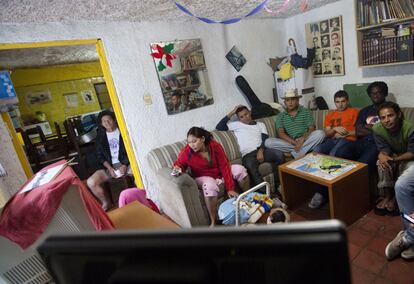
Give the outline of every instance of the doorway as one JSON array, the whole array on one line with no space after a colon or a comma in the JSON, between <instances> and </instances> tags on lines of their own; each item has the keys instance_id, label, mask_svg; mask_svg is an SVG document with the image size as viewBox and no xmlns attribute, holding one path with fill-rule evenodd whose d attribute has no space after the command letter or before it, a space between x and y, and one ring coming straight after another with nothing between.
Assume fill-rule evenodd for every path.
<instances>
[{"instance_id":1,"label":"doorway","mask_svg":"<svg viewBox=\"0 0 414 284\"><path fill-rule=\"evenodd\" d=\"M12 44L0 44L0 58L9 58L5 60L0 60L0 69L7 69L12 72L17 69L21 72L26 72L28 76L20 76L18 80L24 80L24 82L17 82L26 92L19 96L19 103L26 114L28 104L32 111L31 116L23 119L17 118L22 113L18 107L9 113L2 113L2 117L6 124L12 137L14 147L28 179L33 173L33 160L27 158L28 153L27 146L28 141L22 141L21 136L16 129L21 129L24 133L27 125L17 125L23 121L32 128L41 129L44 136L61 134L69 136L67 128L63 126L63 122L76 121L80 123L79 129L74 122L72 126L75 132L81 131L95 122L97 113L106 108L111 108L115 114L119 129L122 136L135 180L137 186L143 188L143 184L124 119L105 55L102 41L98 38L88 40L78 40ZM58 88L59 92L55 92L56 82L50 83L46 88L44 84L38 89L34 88L34 78L40 78L29 73L41 70L39 64L46 66L52 66L57 70L53 76L59 77L58 81L62 84ZM65 80L70 68L64 70L62 66L79 66L78 64L97 65L101 71L100 77L93 73L75 80ZM34 133L32 137L39 139L42 135ZM65 106L56 112L59 103ZM35 59L36 64L30 63L30 59ZM85 87L85 83L91 84L91 88ZM44 149L35 149L38 153ZM70 152L66 157L74 154ZM77 56L71 56L72 52ZM23 56L27 53L31 56ZM16 59L13 64L12 58ZM39 70L28 70L38 68Z\"/></svg>"}]
</instances>

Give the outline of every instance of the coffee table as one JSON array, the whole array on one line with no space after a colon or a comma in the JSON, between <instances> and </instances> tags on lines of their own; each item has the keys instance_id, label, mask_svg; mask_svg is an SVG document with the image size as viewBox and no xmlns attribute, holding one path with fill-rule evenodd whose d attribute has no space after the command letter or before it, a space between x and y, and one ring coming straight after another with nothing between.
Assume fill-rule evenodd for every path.
<instances>
[{"instance_id":1,"label":"coffee table","mask_svg":"<svg viewBox=\"0 0 414 284\"><path fill-rule=\"evenodd\" d=\"M367 164L341 159L340 160L353 163L354 167L348 171L340 175L330 179L318 176L305 171L309 169L306 166L299 169L295 166L302 160L291 161L279 166L279 176L282 189L282 196L284 201L291 210L309 200L314 193L318 184L327 187L329 198L329 210L331 219L338 219L349 225L356 221L368 212L370 207L369 194L369 186L368 169ZM303 159L312 157L308 155L338 159L338 158L317 154L309 154Z\"/></svg>"}]
</instances>

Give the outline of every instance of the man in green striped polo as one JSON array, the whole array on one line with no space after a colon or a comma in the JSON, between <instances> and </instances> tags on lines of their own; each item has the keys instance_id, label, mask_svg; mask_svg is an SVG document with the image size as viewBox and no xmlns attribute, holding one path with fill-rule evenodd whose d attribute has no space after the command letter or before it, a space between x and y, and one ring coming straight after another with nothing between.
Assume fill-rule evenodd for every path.
<instances>
[{"instance_id":1,"label":"man in green striped polo","mask_svg":"<svg viewBox=\"0 0 414 284\"><path fill-rule=\"evenodd\" d=\"M322 143L325 137L324 131L320 130L315 130L315 124L312 116L309 110L299 105L299 99L300 97L295 89L290 89L285 94L284 101L286 108L286 110L278 115L276 121L276 129L279 138L268 138L265 142L265 146L269 148L291 153L294 158L297 159L302 157L307 153L314 149L318 145Z\"/></svg>"}]
</instances>

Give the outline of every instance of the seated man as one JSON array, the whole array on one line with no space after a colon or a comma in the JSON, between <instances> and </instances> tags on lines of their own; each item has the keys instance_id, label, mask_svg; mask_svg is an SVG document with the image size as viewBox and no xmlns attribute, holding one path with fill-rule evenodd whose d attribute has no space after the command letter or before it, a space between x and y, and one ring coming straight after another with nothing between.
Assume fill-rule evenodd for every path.
<instances>
[{"instance_id":1,"label":"seated man","mask_svg":"<svg viewBox=\"0 0 414 284\"><path fill-rule=\"evenodd\" d=\"M297 95L295 90L288 90L285 95L284 100L286 106L286 110L278 115L276 121L276 129L279 138L268 138L265 142L265 146L271 149L279 150L283 152L290 152L295 159L301 158L324 140L325 134L322 130L315 130L315 126L313 118L310 111L299 105L299 100L300 96Z\"/></svg>"},{"instance_id":2,"label":"seated man","mask_svg":"<svg viewBox=\"0 0 414 284\"><path fill-rule=\"evenodd\" d=\"M384 82L373 82L367 87L367 92L373 104L362 109L359 112L356 124L356 134L358 138L356 142L351 144L345 145L337 150L337 156L348 159L357 161L368 164L369 174L371 175L375 173L377 169L376 164L378 152L372 133L372 127L379 122L378 113L378 109L381 104L385 102L385 99L388 94L388 85Z\"/></svg>"},{"instance_id":3,"label":"seated man","mask_svg":"<svg viewBox=\"0 0 414 284\"><path fill-rule=\"evenodd\" d=\"M392 189L395 184L395 193L401 212L408 215L414 213L414 124L404 119L402 113L398 104L391 102L386 102L379 107L379 115L381 123L377 124L373 127L374 137L379 150L378 161L379 182L378 186L380 193L384 198L377 206L383 206L384 210L394 210L395 206L392 195ZM414 259L414 231L409 222L403 219L405 226L405 231L399 232L395 239L388 244L385 251L388 261L400 256L406 259Z\"/></svg>"},{"instance_id":4,"label":"seated man","mask_svg":"<svg viewBox=\"0 0 414 284\"><path fill-rule=\"evenodd\" d=\"M390 214L395 215L399 214L394 196L394 192L393 188L396 180L403 184L412 180L414 183L414 176L409 177L405 174L400 176L407 168L414 167L414 124L408 121L404 120L403 115L397 103L390 102L386 102L379 107L379 115L381 123L376 124L373 128L374 138L379 152L377 165L378 165L379 180L378 184L379 202L377 203L375 212L380 215Z\"/></svg>"},{"instance_id":5,"label":"seated man","mask_svg":"<svg viewBox=\"0 0 414 284\"><path fill-rule=\"evenodd\" d=\"M336 156L336 153L339 148L356 140L355 130L355 126L358 114L358 109L348 107L349 101L348 95L345 91L341 90L335 93L334 100L336 107L336 111L330 112L326 116L324 121L325 133L327 139L321 144L315 147L314 151L324 154L328 154L332 156Z\"/></svg>"},{"instance_id":6,"label":"seated man","mask_svg":"<svg viewBox=\"0 0 414 284\"><path fill-rule=\"evenodd\" d=\"M283 155L280 151L266 148L264 142L269 136L265 125L261 122L257 122L252 119L250 110L246 106L238 105L217 124L216 129L221 131L225 131L229 130L234 132L242 155L242 163L246 168L251 177L252 187L264 181L259 171L259 165L264 162L268 162L272 163L273 170L275 171L277 165L283 162ZM239 121L230 121L230 118L236 114ZM258 191L264 193L265 187Z\"/></svg>"}]
</instances>

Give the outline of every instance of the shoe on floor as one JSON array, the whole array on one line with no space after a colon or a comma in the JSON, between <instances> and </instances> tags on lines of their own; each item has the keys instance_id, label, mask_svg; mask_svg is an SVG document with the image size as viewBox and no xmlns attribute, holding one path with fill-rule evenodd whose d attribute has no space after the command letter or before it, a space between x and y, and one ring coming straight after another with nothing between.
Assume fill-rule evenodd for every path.
<instances>
[{"instance_id":1,"label":"shoe on floor","mask_svg":"<svg viewBox=\"0 0 414 284\"><path fill-rule=\"evenodd\" d=\"M401 254L401 257L406 260L413 260L414 258L414 245L410 246L408 249L404 250Z\"/></svg>"},{"instance_id":2,"label":"shoe on floor","mask_svg":"<svg viewBox=\"0 0 414 284\"><path fill-rule=\"evenodd\" d=\"M409 245L405 244L403 240L404 231L400 231L394 239L389 243L388 244L385 249L385 254L388 260L392 260L400 256L401 256L402 251L403 252L409 248Z\"/></svg>"},{"instance_id":3,"label":"shoe on floor","mask_svg":"<svg viewBox=\"0 0 414 284\"><path fill-rule=\"evenodd\" d=\"M322 194L318 193L315 193L311 200L308 204L308 207L313 209L317 209L321 207L324 204L325 200L325 199Z\"/></svg>"}]
</instances>

